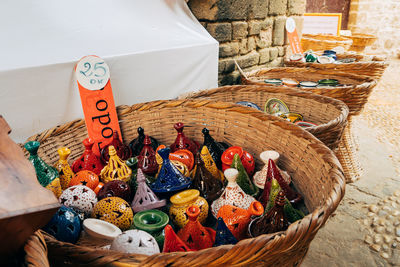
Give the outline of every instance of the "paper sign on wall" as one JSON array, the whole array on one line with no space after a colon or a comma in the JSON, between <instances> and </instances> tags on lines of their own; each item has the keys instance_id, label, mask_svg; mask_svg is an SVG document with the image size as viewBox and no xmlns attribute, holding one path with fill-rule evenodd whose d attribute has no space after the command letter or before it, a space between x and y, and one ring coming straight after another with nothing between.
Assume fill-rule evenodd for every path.
<instances>
[{"instance_id":1,"label":"paper sign on wall","mask_svg":"<svg viewBox=\"0 0 400 267\"><path fill-rule=\"evenodd\" d=\"M340 36L341 23L342 15L341 13L305 13L303 16L303 34L330 34L336 36Z\"/></svg>"},{"instance_id":2,"label":"paper sign on wall","mask_svg":"<svg viewBox=\"0 0 400 267\"><path fill-rule=\"evenodd\" d=\"M77 64L75 68L75 73L80 94L88 135L95 143L92 150L98 155L100 155L100 149L112 141L114 131L118 131L120 139L121 138L121 134L110 82L110 75L109 68L105 61L99 57L91 55L82 58Z\"/></svg>"},{"instance_id":3,"label":"paper sign on wall","mask_svg":"<svg viewBox=\"0 0 400 267\"><path fill-rule=\"evenodd\" d=\"M295 54L302 53L302 49L299 37L297 31L295 22L293 18L288 18L286 21L286 25L285 25L289 41L293 54Z\"/></svg>"}]
</instances>

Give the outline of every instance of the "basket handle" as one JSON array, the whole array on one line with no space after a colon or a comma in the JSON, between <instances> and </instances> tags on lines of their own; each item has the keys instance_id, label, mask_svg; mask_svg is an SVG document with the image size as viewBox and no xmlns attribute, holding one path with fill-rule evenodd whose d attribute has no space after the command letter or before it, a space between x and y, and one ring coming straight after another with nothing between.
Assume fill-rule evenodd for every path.
<instances>
[{"instance_id":1,"label":"basket handle","mask_svg":"<svg viewBox=\"0 0 400 267\"><path fill-rule=\"evenodd\" d=\"M234 62L238 69L240 73L244 78L245 76L245 79L249 79L248 78L237 62L234 58Z\"/></svg>"}]
</instances>

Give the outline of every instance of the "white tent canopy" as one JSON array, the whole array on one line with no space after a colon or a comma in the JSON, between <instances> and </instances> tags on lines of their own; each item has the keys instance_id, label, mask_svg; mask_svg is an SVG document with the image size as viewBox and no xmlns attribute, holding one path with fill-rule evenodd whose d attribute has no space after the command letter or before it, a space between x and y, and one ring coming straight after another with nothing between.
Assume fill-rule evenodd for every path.
<instances>
[{"instance_id":1,"label":"white tent canopy","mask_svg":"<svg viewBox=\"0 0 400 267\"><path fill-rule=\"evenodd\" d=\"M129 104L160 99L171 99L185 92L217 86L218 44L197 21L188 8L184 0L92 0L80 1L76 0L62 1L45 0L37 1L23 0L17 1L5 0L0 2L0 31L2 35L0 46L0 112L6 119L13 130L11 137L20 143L30 136L43 130L74 119L83 117L79 94L73 72L73 67L80 58L87 55L96 55L102 57L110 67L111 79L116 105Z\"/></svg>"}]
</instances>

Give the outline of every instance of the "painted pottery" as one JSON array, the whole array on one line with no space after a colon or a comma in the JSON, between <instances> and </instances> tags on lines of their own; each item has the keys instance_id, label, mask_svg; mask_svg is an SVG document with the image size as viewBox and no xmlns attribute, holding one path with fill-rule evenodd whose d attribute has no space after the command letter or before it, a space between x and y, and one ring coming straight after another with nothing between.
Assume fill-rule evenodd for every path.
<instances>
[{"instance_id":1,"label":"painted pottery","mask_svg":"<svg viewBox=\"0 0 400 267\"><path fill-rule=\"evenodd\" d=\"M104 185L105 184L101 182L100 181L94 190L93 190L96 194L97 196L99 192Z\"/></svg>"},{"instance_id":2,"label":"painted pottery","mask_svg":"<svg viewBox=\"0 0 400 267\"><path fill-rule=\"evenodd\" d=\"M94 206L91 216L94 218L106 221L115 225L121 229L121 230L125 230L129 229L132 224L133 218L133 213L131 208L127 202L121 198L117 197L109 197L101 200Z\"/></svg>"},{"instance_id":3,"label":"painted pottery","mask_svg":"<svg viewBox=\"0 0 400 267\"><path fill-rule=\"evenodd\" d=\"M232 233L226 225L222 218L220 216L217 221L216 234L215 241L213 246L216 247L222 245L226 245L230 244L235 245L238 241L233 235Z\"/></svg>"},{"instance_id":4,"label":"painted pottery","mask_svg":"<svg viewBox=\"0 0 400 267\"><path fill-rule=\"evenodd\" d=\"M196 164L192 172L192 183L190 188L199 190L201 195L210 203L216 199L222 194L223 190L223 184L219 177L215 178L206 168L199 154L196 157Z\"/></svg>"},{"instance_id":5,"label":"painted pottery","mask_svg":"<svg viewBox=\"0 0 400 267\"><path fill-rule=\"evenodd\" d=\"M236 182L243 190L245 193L253 196L257 195L259 190L258 189L251 181L244 167L243 166L238 154L235 154L231 167L237 169L239 173Z\"/></svg>"},{"instance_id":6,"label":"painted pottery","mask_svg":"<svg viewBox=\"0 0 400 267\"><path fill-rule=\"evenodd\" d=\"M193 205L197 205L200 209L200 214L198 218L198 221L203 224L207 220L209 206L207 202L204 198L200 196L200 192L195 189L189 189L184 191L183 191L172 196L170 200L172 204L169 210L170 217L175 224L181 228L185 226L188 221L188 218L186 214L186 210L189 206Z\"/></svg>"},{"instance_id":7,"label":"painted pottery","mask_svg":"<svg viewBox=\"0 0 400 267\"><path fill-rule=\"evenodd\" d=\"M186 244L178 237L170 225L166 225L165 230L164 228L165 235L165 239L162 253L173 252L185 252L192 251L192 250L188 248Z\"/></svg>"},{"instance_id":8,"label":"painted pottery","mask_svg":"<svg viewBox=\"0 0 400 267\"><path fill-rule=\"evenodd\" d=\"M214 139L210 134L208 129L203 127L202 131L204 138L203 146L206 146L213 160L219 169L221 169L222 165L221 158L222 155L225 150L224 146L214 140Z\"/></svg>"},{"instance_id":9,"label":"painted pottery","mask_svg":"<svg viewBox=\"0 0 400 267\"><path fill-rule=\"evenodd\" d=\"M243 153L244 154L240 157L242 164L246 171L249 176L253 176L255 168L255 161L253 156L248 152L244 150Z\"/></svg>"},{"instance_id":10,"label":"painted pottery","mask_svg":"<svg viewBox=\"0 0 400 267\"><path fill-rule=\"evenodd\" d=\"M130 187L133 194L136 192L137 186L137 172L138 168L137 164L138 162L137 157L132 157L125 162L127 165L132 171L131 179L130 180L128 184ZM153 183L156 179L153 177L145 174L146 182L148 184L149 184Z\"/></svg>"},{"instance_id":11,"label":"painted pottery","mask_svg":"<svg viewBox=\"0 0 400 267\"><path fill-rule=\"evenodd\" d=\"M144 231L135 229L133 230L129 230L124 232L120 235L114 239L111 245L110 250L114 250L125 253L134 253L138 254L151 255L155 254L160 253L159 247L155 239L151 235Z\"/></svg>"},{"instance_id":12,"label":"painted pottery","mask_svg":"<svg viewBox=\"0 0 400 267\"><path fill-rule=\"evenodd\" d=\"M119 158L114 147L112 146L113 145L109 146L109 156L110 156L108 164L103 168L100 174L100 177L103 182L106 183L113 180L121 180L125 182L129 183L131 177L132 171L126 164L126 163Z\"/></svg>"},{"instance_id":13,"label":"painted pottery","mask_svg":"<svg viewBox=\"0 0 400 267\"><path fill-rule=\"evenodd\" d=\"M99 178L94 172L87 170L82 170L84 171L80 171L74 175L74 177L70 180L69 187L81 184L82 185L86 186L93 190L97 187L99 182Z\"/></svg>"},{"instance_id":14,"label":"painted pottery","mask_svg":"<svg viewBox=\"0 0 400 267\"><path fill-rule=\"evenodd\" d=\"M92 139L88 138L87 137L84 141L83 139L83 145L85 146L85 150L82 155L82 156L75 160L72 165L71 167L74 173L76 173L80 171L85 170L93 171L96 175L100 175L100 173L104 166L100 159L96 156L92 150L94 143Z\"/></svg>"},{"instance_id":15,"label":"painted pottery","mask_svg":"<svg viewBox=\"0 0 400 267\"><path fill-rule=\"evenodd\" d=\"M151 188L155 193L159 193L174 192L190 187L191 182L190 178L186 177L170 162L169 158L170 148L166 148L158 151L159 155L162 157L163 161L162 166L155 182L151 184Z\"/></svg>"},{"instance_id":16,"label":"painted pottery","mask_svg":"<svg viewBox=\"0 0 400 267\"><path fill-rule=\"evenodd\" d=\"M211 207L211 211L214 217L217 218L217 215L220 208L225 205L230 205L244 209L248 209L251 203L255 201L254 197L251 196L245 193L241 188L236 182L236 180L239 174L237 170L233 168L228 168L230 169L226 169L224 173L228 183L225 189L219 198L213 202L212 201Z\"/></svg>"},{"instance_id":17,"label":"painted pottery","mask_svg":"<svg viewBox=\"0 0 400 267\"><path fill-rule=\"evenodd\" d=\"M294 123L298 121L302 121L303 119L303 115L302 115L298 113L288 112L290 113L287 113L279 115L279 117L284 119L290 122Z\"/></svg>"},{"instance_id":18,"label":"painted pottery","mask_svg":"<svg viewBox=\"0 0 400 267\"><path fill-rule=\"evenodd\" d=\"M240 240L247 237L247 229L251 219L251 216L258 216L263 215L264 209L261 203L257 201L253 201L247 210L243 209L230 205L222 206L217 215L218 219L220 216L224 221L226 225L231 232L235 237L236 239Z\"/></svg>"},{"instance_id":19,"label":"painted pottery","mask_svg":"<svg viewBox=\"0 0 400 267\"><path fill-rule=\"evenodd\" d=\"M222 171L224 171L229 168L231 168L231 166L233 162L234 155L237 154L239 155L239 159L243 154L243 148L238 146L233 146L231 147L230 147L224 151L222 157L221 155L222 167Z\"/></svg>"},{"instance_id":20,"label":"painted pottery","mask_svg":"<svg viewBox=\"0 0 400 267\"><path fill-rule=\"evenodd\" d=\"M130 156L134 157L138 156L141 151L143 147L143 142L145 138L144 129L141 127L137 127L138 137L134 139L129 143L129 147L132 153L132 155ZM150 136L149 136L151 140L151 145L154 151L159 146L159 142L154 138Z\"/></svg>"},{"instance_id":21,"label":"painted pottery","mask_svg":"<svg viewBox=\"0 0 400 267\"><path fill-rule=\"evenodd\" d=\"M110 143L105 146L101 149L100 156L101 162L102 160L103 165L107 164L109 160L109 146L113 145L117 153L118 157L125 161L131 157L131 151L128 146L127 146L121 142L118 131L114 131L113 134L113 138Z\"/></svg>"},{"instance_id":22,"label":"painted pottery","mask_svg":"<svg viewBox=\"0 0 400 267\"><path fill-rule=\"evenodd\" d=\"M67 160L71 152L72 151L68 148L66 147L62 147L57 150L57 151L59 155L59 159L58 161L54 166L57 170L59 174L60 183L62 190L65 190L69 185L69 183L74 174Z\"/></svg>"},{"instance_id":23,"label":"painted pottery","mask_svg":"<svg viewBox=\"0 0 400 267\"><path fill-rule=\"evenodd\" d=\"M53 236L58 240L62 242L76 243L80 235L81 229L81 221L77 213L72 209L65 206L61 206L57 212L53 216L46 226L43 227L43 230Z\"/></svg>"},{"instance_id":24,"label":"painted pottery","mask_svg":"<svg viewBox=\"0 0 400 267\"><path fill-rule=\"evenodd\" d=\"M142 169L142 170L145 174L152 175L156 174L158 170L159 166L156 159L156 153L151 146L151 142L150 137L146 135L143 143L143 147L140 153L137 157L138 161L138 168Z\"/></svg>"},{"instance_id":25,"label":"painted pottery","mask_svg":"<svg viewBox=\"0 0 400 267\"><path fill-rule=\"evenodd\" d=\"M240 102L236 102L236 104L241 105L247 107L253 108L261 111L261 108L256 104L252 102L246 101L238 101Z\"/></svg>"},{"instance_id":26,"label":"painted pottery","mask_svg":"<svg viewBox=\"0 0 400 267\"><path fill-rule=\"evenodd\" d=\"M207 170L211 173L213 177L219 179L223 182L224 182L224 175L222 171L220 171L212 158L207 147L208 146L203 146L200 153L200 156Z\"/></svg>"},{"instance_id":27,"label":"painted pottery","mask_svg":"<svg viewBox=\"0 0 400 267\"><path fill-rule=\"evenodd\" d=\"M195 250L205 249L210 247L214 244L216 231L211 228L207 227L203 227L198 220L198 216L200 215L200 209L197 205L193 205L186 208L186 213L189 219L188 223L180 230L177 234L181 239L190 249Z\"/></svg>"},{"instance_id":28,"label":"painted pottery","mask_svg":"<svg viewBox=\"0 0 400 267\"><path fill-rule=\"evenodd\" d=\"M264 106L264 112L265 112L272 115L277 116L284 114L289 112L289 108L287 106L282 100L276 98L272 98L267 100Z\"/></svg>"},{"instance_id":29,"label":"painted pottery","mask_svg":"<svg viewBox=\"0 0 400 267\"><path fill-rule=\"evenodd\" d=\"M181 161L183 160L180 157L179 160L174 160L172 159L177 157L177 155L172 156L170 155L175 153L170 153L169 156L170 162L181 172L183 176L189 177L190 176L190 172L188 166L185 164L191 164L190 162L182 163L186 160ZM162 158L158 152L160 150L166 148L165 145L160 145L157 149L156 157L156 161L157 161L159 167L157 172L156 177L158 176L161 169L163 163L163 159ZM179 149L176 153L180 151L184 151ZM187 150L184 150L187 151L191 154L191 152ZM193 160L194 162L194 157Z\"/></svg>"},{"instance_id":30,"label":"painted pottery","mask_svg":"<svg viewBox=\"0 0 400 267\"><path fill-rule=\"evenodd\" d=\"M40 143L36 141L28 141L24 146L28 151L30 153L29 160L33 165L36 173L37 178L40 184L44 187L52 191L57 198L61 195L62 191L59 176L57 169L45 163L43 159L38 156L37 152L39 148Z\"/></svg>"},{"instance_id":31,"label":"painted pottery","mask_svg":"<svg viewBox=\"0 0 400 267\"><path fill-rule=\"evenodd\" d=\"M263 216L253 219L249 225L248 232L251 237L256 237L263 234L268 234L286 230L288 228L289 224L283 209L285 204L285 195L283 191L280 191L276 199L275 204L270 211L266 212Z\"/></svg>"},{"instance_id":32,"label":"painted pottery","mask_svg":"<svg viewBox=\"0 0 400 267\"><path fill-rule=\"evenodd\" d=\"M126 182L119 180L112 180L114 181L107 182L100 190L98 194L98 200L109 197L119 197L123 199L129 203L131 200L131 190L129 186Z\"/></svg>"},{"instance_id":33,"label":"painted pottery","mask_svg":"<svg viewBox=\"0 0 400 267\"><path fill-rule=\"evenodd\" d=\"M158 208L162 207L166 205L166 200L159 200L159 199L150 188L146 183L145 177L141 169L138 169L137 180L137 189L134 198L132 202L132 208L135 213L138 212L146 210Z\"/></svg>"},{"instance_id":34,"label":"painted pottery","mask_svg":"<svg viewBox=\"0 0 400 267\"><path fill-rule=\"evenodd\" d=\"M158 244L160 248L163 248L164 241L165 237L164 230L165 226L169 223L169 219L168 215L163 212L159 210L152 209L150 210L140 211L134 215L133 222L136 229L142 230L150 234L154 237Z\"/></svg>"},{"instance_id":35,"label":"painted pottery","mask_svg":"<svg viewBox=\"0 0 400 267\"><path fill-rule=\"evenodd\" d=\"M59 199L60 204L70 207L74 208L82 212L87 216L92 212L93 208L97 204L97 199L96 195L94 191L88 187L83 185L75 185L64 190Z\"/></svg>"},{"instance_id":36,"label":"painted pottery","mask_svg":"<svg viewBox=\"0 0 400 267\"><path fill-rule=\"evenodd\" d=\"M86 233L95 238L103 239L108 240L113 240L123 232L116 226L112 224L102 220L92 218L88 218L83 221L83 229L84 229Z\"/></svg>"},{"instance_id":37,"label":"painted pottery","mask_svg":"<svg viewBox=\"0 0 400 267\"><path fill-rule=\"evenodd\" d=\"M273 178L271 181L271 185L270 190L269 197L266 205L264 206L264 203L260 202L262 203L265 209L265 211L269 211L274 205L275 204L275 200L279 192L282 190L278 183L276 179Z\"/></svg>"},{"instance_id":38,"label":"painted pottery","mask_svg":"<svg viewBox=\"0 0 400 267\"><path fill-rule=\"evenodd\" d=\"M278 152L271 150L267 150L269 151L264 151L260 154L260 158L263 162L264 164L263 168L259 171L255 173L253 180L254 184L259 188L263 190L267 176L268 170L268 163L269 159L272 159L276 165L280 155ZM291 180L291 179L287 172L282 170L278 168L280 170L283 177L288 184L290 184Z\"/></svg>"},{"instance_id":39,"label":"painted pottery","mask_svg":"<svg viewBox=\"0 0 400 267\"><path fill-rule=\"evenodd\" d=\"M174 126L177 132L177 136L174 143L170 145L171 152L174 152L181 149L186 149L190 151L195 156L200 147L198 143L196 141L192 140L184 135L183 130L185 125L181 122L177 122Z\"/></svg>"},{"instance_id":40,"label":"painted pottery","mask_svg":"<svg viewBox=\"0 0 400 267\"><path fill-rule=\"evenodd\" d=\"M193 168L194 164L194 155L189 150L185 149L181 149L169 154L169 159L172 161L179 161L187 166L187 167L190 172ZM160 150L166 148L166 146L164 145L160 145L159 147L158 145L156 152ZM162 165L162 160L161 163Z\"/></svg>"}]
</instances>

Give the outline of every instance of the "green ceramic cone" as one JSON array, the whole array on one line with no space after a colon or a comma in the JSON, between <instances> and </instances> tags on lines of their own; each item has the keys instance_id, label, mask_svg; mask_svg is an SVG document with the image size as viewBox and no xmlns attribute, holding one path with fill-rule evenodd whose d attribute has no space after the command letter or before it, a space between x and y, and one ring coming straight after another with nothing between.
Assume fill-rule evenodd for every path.
<instances>
[{"instance_id":1,"label":"green ceramic cone","mask_svg":"<svg viewBox=\"0 0 400 267\"><path fill-rule=\"evenodd\" d=\"M238 154L235 154L233 160L231 167L232 168L234 168L238 170L239 174L236 180L237 183L242 189L245 193L252 196L256 196L257 195L259 190L251 181L240 159Z\"/></svg>"},{"instance_id":2,"label":"green ceramic cone","mask_svg":"<svg viewBox=\"0 0 400 267\"><path fill-rule=\"evenodd\" d=\"M268 202L267 203L265 210L265 213L269 211L274 205L276 196L278 195L279 191L281 191L281 188L277 180L273 178L271 182L271 188Z\"/></svg>"}]
</instances>

